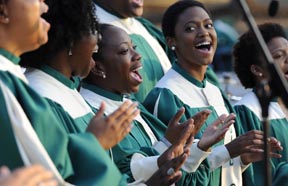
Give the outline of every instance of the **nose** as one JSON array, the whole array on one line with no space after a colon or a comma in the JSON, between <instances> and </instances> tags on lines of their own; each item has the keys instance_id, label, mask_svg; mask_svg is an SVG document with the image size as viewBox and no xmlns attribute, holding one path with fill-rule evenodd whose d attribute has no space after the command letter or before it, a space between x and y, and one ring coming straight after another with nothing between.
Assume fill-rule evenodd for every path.
<instances>
[{"instance_id":1,"label":"nose","mask_svg":"<svg viewBox=\"0 0 288 186\"><path fill-rule=\"evenodd\" d=\"M198 36L201 37L209 36L209 33L206 28L202 26L202 27L199 28L198 32Z\"/></svg>"},{"instance_id":2,"label":"nose","mask_svg":"<svg viewBox=\"0 0 288 186\"><path fill-rule=\"evenodd\" d=\"M135 49L134 51L134 55L133 53L132 61L140 61L142 57Z\"/></svg>"}]
</instances>

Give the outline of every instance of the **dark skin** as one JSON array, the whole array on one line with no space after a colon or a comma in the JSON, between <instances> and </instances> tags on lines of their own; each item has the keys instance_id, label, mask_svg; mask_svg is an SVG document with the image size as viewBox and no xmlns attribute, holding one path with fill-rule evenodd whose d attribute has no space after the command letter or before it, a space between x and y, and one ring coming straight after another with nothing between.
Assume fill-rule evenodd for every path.
<instances>
[{"instance_id":1,"label":"dark skin","mask_svg":"<svg viewBox=\"0 0 288 186\"><path fill-rule=\"evenodd\" d=\"M104 149L108 149L112 147L118 143L130 132L131 128L131 121L138 115L139 111L137 108L137 103L133 103L130 101L123 103L122 106L109 116L104 117L105 104L102 104L98 112L90 122L86 130L88 132L92 132L98 140ZM93 34L90 34L75 42L71 49L73 55L69 55L67 50L65 48L48 61L47 60L46 64L58 71L68 78L72 78L74 76L86 77L91 69L96 64L92 58L92 54L95 50L97 42L97 36Z\"/></svg>"},{"instance_id":2,"label":"dark skin","mask_svg":"<svg viewBox=\"0 0 288 186\"><path fill-rule=\"evenodd\" d=\"M90 83L94 84L106 90L119 94L128 94L137 92L141 83L142 83L141 78L137 76L137 69L142 66L141 63L141 56L135 51L135 47L126 33L118 28L110 26L102 34L102 47L99 51L102 57L98 61L96 58L96 64L94 70L93 68L88 78ZM191 125L193 118L195 129L193 133L191 133L191 138L195 135L204 123L211 112L206 110L200 112L188 120L179 125L179 120L186 110L182 107L178 112L171 120L166 131L165 136L172 145L177 140L178 136L187 125ZM227 124L220 127L214 127L221 124L221 121L215 121L215 124L208 127L207 132L210 138L203 138L199 147L203 150L207 150L212 145L222 139L227 129L234 121L232 117L227 122ZM102 72L106 74L106 79L101 77L99 72ZM228 116L223 116L223 120ZM213 133L213 135L209 134Z\"/></svg>"},{"instance_id":3,"label":"dark skin","mask_svg":"<svg viewBox=\"0 0 288 186\"><path fill-rule=\"evenodd\" d=\"M207 67L213 60L217 45L217 36L211 19L207 12L202 7L190 7L185 10L180 15L175 27L175 37L167 37L167 42L170 47L174 46L176 47L175 52L177 56L179 65L194 78L201 82L204 80ZM231 158L241 156L242 162L249 163L255 161L259 161L263 156L263 134L259 131L251 131L238 137L231 142L225 145L229 153ZM210 145L203 144L201 140L206 140L207 137L211 137L211 135L203 135L199 143L198 144L199 148L206 151ZM225 119L224 125L227 125L227 119L236 118L230 115ZM280 144L278 143L272 151L282 148ZM271 152L271 157L279 157L281 156ZM210 47L197 47L200 45L205 45ZM222 139L225 133L222 133ZM253 153L254 158L251 158ZM226 131L229 128L225 128ZM211 131L210 134L214 134Z\"/></svg>"}]
</instances>

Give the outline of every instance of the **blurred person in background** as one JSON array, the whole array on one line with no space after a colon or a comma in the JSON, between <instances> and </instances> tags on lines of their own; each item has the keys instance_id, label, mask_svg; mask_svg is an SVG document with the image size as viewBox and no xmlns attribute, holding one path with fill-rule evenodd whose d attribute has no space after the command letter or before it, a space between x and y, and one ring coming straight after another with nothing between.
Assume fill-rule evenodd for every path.
<instances>
[{"instance_id":1,"label":"blurred person in background","mask_svg":"<svg viewBox=\"0 0 288 186\"><path fill-rule=\"evenodd\" d=\"M262 79L267 79L267 75L263 66L263 56L259 49L253 32L249 30L240 37L238 42L235 44L233 54L235 61L235 71L243 86L252 90L248 93L238 102L234 106L235 110L241 121L241 125L245 131L256 130L263 130L261 108L257 97L255 93L258 84ZM270 101L269 110L269 115L268 117L270 129L270 135L278 139L284 149L279 152L282 156L281 158L271 158L271 163L273 179L273 185L287 185L287 180L283 182L283 175L288 174L285 162L288 162L288 143L287 139L288 127L288 121L286 116L277 101L277 98ZM274 23L266 23L260 25L258 27L274 60L274 62L278 64L283 73L284 77L288 80L288 43L287 36L284 29L281 25ZM253 163L253 176L249 185L255 185L260 186L265 185L265 165L263 161ZM277 170L279 166L282 170L281 171Z\"/></svg>"}]
</instances>

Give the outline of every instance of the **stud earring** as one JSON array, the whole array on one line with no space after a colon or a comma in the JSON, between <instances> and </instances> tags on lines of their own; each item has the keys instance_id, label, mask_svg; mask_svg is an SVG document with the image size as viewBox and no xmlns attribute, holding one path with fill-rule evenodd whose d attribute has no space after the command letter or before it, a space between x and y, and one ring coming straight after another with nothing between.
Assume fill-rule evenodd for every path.
<instances>
[{"instance_id":1,"label":"stud earring","mask_svg":"<svg viewBox=\"0 0 288 186\"><path fill-rule=\"evenodd\" d=\"M103 79L107 78L106 77L106 76L105 72L101 71L100 73Z\"/></svg>"},{"instance_id":2,"label":"stud earring","mask_svg":"<svg viewBox=\"0 0 288 186\"><path fill-rule=\"evenodd\" d=\"M176 47L173 45L171 48L172 51L175 51Z\"/></svg>"},{"instance_id":3,"label":"stud earring","mask_svg":"<svg viewBox=\"0 0 288 186\"><path fill-rule=\"evenodd\" d=\"M258 76L261 77L264 75L261 73L259 73Z\"/></svg>"},{"instance_id":4,"label":"stud earring","mask_svg":"<svg viewBox=\"0 0 288 186\"><path fill-rule=\"evenodd\" d=\"M72 51L70 47L68 54L70 56L72 56Z\"/></svg>"}]
</instances>

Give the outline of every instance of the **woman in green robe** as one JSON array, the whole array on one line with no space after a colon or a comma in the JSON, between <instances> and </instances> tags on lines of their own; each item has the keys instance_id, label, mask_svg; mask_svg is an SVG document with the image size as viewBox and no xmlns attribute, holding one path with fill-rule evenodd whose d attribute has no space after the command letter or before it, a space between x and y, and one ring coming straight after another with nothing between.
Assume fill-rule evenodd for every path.
<instances>
[{"instance_id":1,"label":"woman in green robe","mask_svg":"<svg viewBox=\"0 0 288 186\"><path fill-rule=\"evenodd\" d=\"M13 170L24 165L26 166L37 163L52 171L54 176L60 185L64 184L62 177L76 184L93 185L126 185L126 182L121 182L122 176L93 134L89 132L83 132L79 134L68 134L64 127L59 115L55 115L55 113L46 100L41 97L33 90L29 87L28 82L18 64L20 60L19 56L25 52L36 49L47 41L47 32L51 26L45 20L40 17L41 13L47 12L48 8L42 0L21 1L15 0L1 0L0 3L1 22L0 27L0 90L1 115L0 120L1 131L0 138L0 144L3 149L0 156L0 166L5 165ZM89 1L80 1L84 4L89 5ZM119 131L115 131L115 136ZM114 179L109 179L113 176Z\"/></svg>"},{"instance_id":2,"label":"woman in green robe","mask_svg":"<svg viewBox=\"0 0 288 186\"><path fill-rule=\"evenodd\" d=\"M87 0L80 2L76 0L70 1L63 0L59 1L46 0L47 4L52 7L45 17L51 24L51 29L49 33L49 42L37 50L23 55L21 63L27 68L25 74L31 87L42 96L46 98L54 112L61 120L63 127L67 133L73 133L79 135L85 132L92 132L97 138L103 148L111 153L110 148L122 139L131 129L131 120L138 114L137 103L132 103L132 101L128 101L122 104L105 118L102 117L105 105L101 105L95 117L91 108L79 93L77 89L79 85L79 79L86 76L95 63L92 58L92 53L96 53L98 49L97 41L98 37L97 30L98 25L95 18L94 11L91 1ZM109 174L105 172L105 168L91 164L91 167L87 167L85 171L83 167L75 167L75 171L79 172L83 176L88 175L95 176L102 175L105 182L93 183L84 180L76 184L97 185L115 185L119 180L119 173L114 172L113 180L109 178L113 173ZM158 172L149 179L146 179L147 185L151 185L155 181L162 180L166 182L174 179L174 175L168 177L163 175L160 180ZM185 156L170 162L168 160L168 165L179 164L185 160ZM82 146L96 146L92 140L88 143L83 142ZM88 153L90 156L101 159L100 153ZM83 162L80 155L72 158L76 162ZM164 171L169 168L165 166L160 171ZM88 166L90 163L89 159L86 160ZM71 182L75 183L73 179L68 178ZM142 184L137 182L132 185ZM91 147L97 151L97 148ZM114 162L110 160L110 164Z\"/></svg>"},{"instance_id":3,"label":"woman in green robe","mask_svg":"<svg viewBox=\"0 0 288 186\"><path fill-rule=\"evenodd\" d=\"M255 93L257 84L259 82L266 77L266 75L262 65L262 60L260 51L257 48L256 42L254 38L254 35L250 30L241 36L235 45L233 53L235 60L235 71L242 84L246 88L254 89L245 95L241 100L234 105L234 108L241 121L244 131L257 130L263 130L262 122L261 107ZM288 174L287 170L278 171L277 169L280 164L288 161L288 143L287 139L288 127L288 122L287 117L281 108L276 99L275 99L270 102L269 109L269 114L268 118L270 127L270 135L278 139L284 149L283 151L279 152L282 156L281 158L272 158L271 163L273 179L276 180L275 185L287 185L287 180L283 183L276 181L279 179L278 176L282 177L282 174ZM259 29L276 64L277 63L284 74L284 77L288 80L287 71L288 73L288 62L287 64L288 57L287 53L288 49L288 40L285 31L280 24L273 23L266 23L259 26ZM265 185L264 179L265 171L265 166L263 161L253 163L253 176L251 185ZM286 166L280 165L282 168Z\"/></svg>"},{"instance_id":4,"label":"woman in green robe","mask_svg":"<svg viewBox=\"0 0 288 186\"><path fill-rule=\"evenodd\" d=\"M205 128L209 126L212 120L216 119L222 114L228 114L233 113L233 108L221 90L207 79L206 72L207 67L212 63L217 45L217 36L209 12L202 3L195 1L179 1L170 6L166 11L163 17L162 24L162 30L166 38L168 46L176 53L177 61L156 85L156 86L148 95L144 103L146 108L166 124L168 124L168 120L179 108L184 107L186 112L182 118L182 122L194 114L204 109L210 109L212 112L198 133L195 138L202 139ZM236 117L236 123L230 126L223 139L211 149L211 153L202 164L206 167L203 176L206 171L206 179L201 185L242 185L242 172L248 167L250 162L256 161L262 159L262 150L259 145L263 143L263 132L259 131L250 131L241 136L241 126ZM200 148L199 150L205 151L208 149ZM276 143L276 139L272 140Z\"/></svg>"},{"instance_id":5,"label":"woman in green robe","mask_svg":"<svg viewBox=\"0 0 288 186\"><path fill-rule=\"evenodd\" d=\"M99 45L99 52L93 55L96 65L91 71L88 77L86 78L80 91L83 97L97 110L100 106L103 99L107 104L105 112L107 115L114 111L118 106L128 99L135 99L129 95L138 91L139 87L143 80L138 70L142 67L141 61L141 57L135 50L136 47L126 33L121 29L111 25L104 24L100 27L102 39ZM140 114L133 121L134 126L130 133L117 145L112 150L113 154L113 158L122 173L129 175L129 182L139 179L146 179L157 169L158 153L162 154L171 144L170 143L174 144L182 130L187 126L191 125L189 120L179 126L174 117L168 128L154 116L149 113L141 104L139 104ZM183 176L178 184L184 185L190 183L189 172L193 172L199 166L199 162L206 157L210 153L198 151L194 144L190 150L197 157L192 160L189 156L183 167ZM210 147L210 143L214 143L227 131L224 126L217 129L211 128L213 135L202 145ZM204 111L193 117L195 126L200 126L210 113L209 111ZM178 118L183 114L184 110L182 108L175 117ZM217 119L213 126L220 124L220 120Z\"/></svg>"},{"instance_id":6,"label":"woman in green robe","mask_svg":"<svg viewBox=\"0 0 288 186\"><path fill-rule=\"evenodd\" d=\"M127 32L135 45L137 45L137 52L142 56L142 60L143 68L139 72L143 79L143 83L141 83L139 90L135 95L135 97L139 102L143 102L145 98L150 91L160 79L168 70L174 62L175 58L173 51L168 47L165 41L165 38L159 28L158 28L149 21L142 17L145 4L144 0L139 1L123 0L94 0L97 9L96 13L98 18L101 23L110 24L119 27ZM209 77L218 85L217 79L215 74L209 67Z\"/></svg>"}]
</instances>

